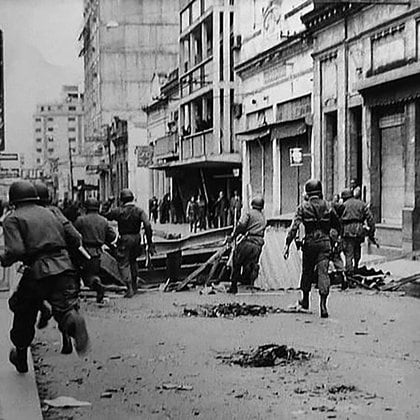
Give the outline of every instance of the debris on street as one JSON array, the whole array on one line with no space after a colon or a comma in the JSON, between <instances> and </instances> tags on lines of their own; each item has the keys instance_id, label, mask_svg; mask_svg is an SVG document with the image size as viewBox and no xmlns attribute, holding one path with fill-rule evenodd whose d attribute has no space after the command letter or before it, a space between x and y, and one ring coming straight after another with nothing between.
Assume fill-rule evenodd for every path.
<instances>
[{"instance_id":1,"label":"debris on street","mask_svg":"<svg viewBox=\"0 0 420 420\"><path fill-rule=\"evenodd\" d=\"M194 390L193 389L193 387L189 385L181 384L167 383L163 383L161 387L157 387L158 389L169 390L188 391Z\"/></svg>"},{"instance_id":2,"label":"debris on street","mask_svg":"<svg viewBox=\"0 0 420 420\"><path fill-rule=\"evenodd\" d=\"M48 399L44 400L45 404L46 404L51 407L58 408L79 407L84 407L91 406L90 402L76 400L75 398L66 396L60 396L56 398L51 400Z\"/></svg>"},{"instance_id":3,"label":"debris on street","mask_svg":"<svg viewBox=\"0 0 420 420\"><path fill-rule=\"evenodd\" d=\"M217 358L228 364L236 364L242 367L270 367L289 363L295 361L302 361L309 360L311 356L310 352L299 351L285 345L268 344L259 346L257 348L248 350L240 350L229 355L219 355Z\"/></svg>"},{"instance_id":4,"label":"debris on street","mask_svg":"<svg viewBox=\"0 0 420 420\"><path fill-rule=\"evenodd\" d=\"M270 306L254 304L250 304L235 302L228 303L222 303L214 305L199 305L193 308L184 308L184 316L190 316L214 318L223 317L231 318L241 316L263 316L268 314L285 313L292 313L303 312L308 313L308 311L300 311L293 307L287 308L287 309Z\"/></svg>"}]
</instances>

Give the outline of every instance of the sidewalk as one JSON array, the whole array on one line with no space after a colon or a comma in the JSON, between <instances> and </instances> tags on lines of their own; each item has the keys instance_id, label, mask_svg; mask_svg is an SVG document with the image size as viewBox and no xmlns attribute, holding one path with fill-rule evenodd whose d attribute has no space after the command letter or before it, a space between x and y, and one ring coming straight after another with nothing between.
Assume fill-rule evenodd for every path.
<instances>
[{"instance_id":1,"label":"sidewalk","mask_svg":"<svg viewBox=\"0 0 420 420\"><path fill-rule=\"evenodd\" d=\"M0 295L0 399L0 420L42 420L42 416L36 383L33 365L32 356L29 357L29 373L25 374L18 374L15 369L8 361L8 356L11 345L9 337L9 333L11 318L11 314L8 308L7 303L8 293L3 291Z\"/></svg>"}]
</instances>

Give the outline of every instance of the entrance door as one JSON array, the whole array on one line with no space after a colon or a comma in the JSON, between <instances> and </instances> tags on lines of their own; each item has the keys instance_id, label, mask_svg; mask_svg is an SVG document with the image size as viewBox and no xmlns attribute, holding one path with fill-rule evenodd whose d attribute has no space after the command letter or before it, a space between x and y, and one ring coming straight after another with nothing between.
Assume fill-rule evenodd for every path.
<instances>
[{"instance_id":1,"label":"entrance door","mask_svg":"<svg viewBox=\"0 0 420 420\"><path fill-rule=\"evenodd\" d=\"M403 154L403 118L402 114L397 114L382 118L379 123L381 138L381 222L390 225L402 226L402 213L404 202L404 177Z\"/></svg>"},{"instance_id":2,"label":"entrance door","mask_svg":"<svg viewBox=\"0 0 420 420\"><path fill-rule=\"evenodd\" d=\"M310 157L303 157L303 166L291 166L290 161L289 153L290 148L301 147L304 154L309 154L309 147L306 135L292 138L282 139L280 141L281 155L281 183L280 181L281 189L281 214L293 213L296 209L297 204L301 203L303 192L304 184L310 177Z\"/></svg>"}]
</instances>

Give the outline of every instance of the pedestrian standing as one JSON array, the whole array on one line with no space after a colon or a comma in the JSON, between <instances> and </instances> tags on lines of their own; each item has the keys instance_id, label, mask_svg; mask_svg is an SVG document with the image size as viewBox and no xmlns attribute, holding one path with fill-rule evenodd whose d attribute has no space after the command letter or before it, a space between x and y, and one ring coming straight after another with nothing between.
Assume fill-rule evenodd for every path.
<instances>
[{"instance_id":1,"label":"pedestrian standing","mask_svg":"<svg viewBox=\"0 0 420 420\"><path fill-rule=\"evenodd\" d=\"M85 262L82 272L82 277L86 286L93 290L97 293L96 298L97 303L102 303L104 298L104 288L100 276L101 256L103 252L102 246L106 245L110 246L116 240L116 234L114 230L103 216L99 215L99 201L93 198L88 198L85 203L86 214L77 218L74 224L75 227L82 236L83 245L90 255L91 259Z\"/></svg>"},{"instance_id":2,"label":"pedestrian standing","mask_svg":"<svg viewBox=\"0 0 420 420\"><path fill-rule=\"evenodd\" d=\"M206 230L206 203L204 197L201 195L199 195L197 200L198 216L198 227L202 230Z\"/></svg>"},{"instance_id":3,"label":"pedestrian standing","mask_svg":"<svg viewBox=\"0 0 420 420\"><path fill-rule=\"evenodd\" d=\"M251 202L251 209L243 214L239 220L230 238L233 241L240 237L234 251L233 258L232 280L230 288L227 292L236 294L238 290L237 286L239 282L252 285L258 276L259 270L259 261L264 243L264 238L266 226L266 220L263 212L264 204L264 200L262 196L255 196Z\"/></svg>"},{"instance_id":4,"label":"pedestrian standing","mask_svg":"<svg viewBox=\"0 0 420 420\"><path fill-rule=\"evenodd\" d=\"M157 223L158 215L158 201L156 197L154 195L150 201L150 218L153 222L155 224Z\"/></svg>"},{"instance_id":5,"label":"pedestrian standing","mask_svg":"<svg viewBox=\"0 0 420 420\"><path fill-rule=\"evenodd\" d=\"M188 220L190 227L190 232L192 233L196 233L197 229L198 215L198 207L194 196L192 196L188 202L187 205L186 212Z\"/></svg>"},{"instance_id":6,"label":"pedestrian standing","mask_svg":"<svg viewBox=\"0 0 420 420\"><path fill-rule=\"evenodd\" d=\"M137 257L141 254L142 248L141 243L140 230L143 224L150 255L154 255L155 251L152 239L152 230L150 222L145 212L134 204L134 196L131 190L127 189L123 189L120 194L120 207L111 210L103 215L109 220L116 220L118 224L118 228L119 238L117 244L117 260L122 280L123 280L127 287L127 292L125 297L132 298L137 290L137 278L138 274L137 261Z\"/></svg>"},{"instance_id":7,"label":"pedestrian standing","mask_svg":"<svg viewBox=\"0 0 420 420\"><path fill-rule=\"evenodd\" d=\"M220 191L219 194L218 198L216 201L214 206L215 210L215 217L217 225L216 227L221 228L226 226L227 222L227 218L228 204L223 191Z\"/></svg>"},{"instance_id":8,"label":"pedestrian standing","mask_svg":"<svg viewBox=\"0 0 420 420\"><path fill-rule=\"evenodd\" d=\"M241 197L239 195L237 190L234 190L233 195L230 200L229 211L230 219L230 223L235 227L241 215L242 203Z\"/></svg>"},{"instance_id":9,"label":"pedestrian standing","mask_svg":"<svg viewBox=\"0 0 420 420\"><path fill-rule=\"evenodd\" d=\"M373 216L367 204L355 197L350 189L344 189L341 195L343 202L340 208L339 213L342 225L342 231L343 249L345 257L345 269L347 277L351 277L357 272L359 263L361 258L361 244L364 242L366 234L375 243L375 225ZM367 229L364 228L366 223Z\"/></svg>"},{"instance_id":10,"label":"pedestrian standing","mask_svg":"<svg viewBox=\"0 0 420 420\"><path fill-rule=\"evenodd\" d=\"M298 206L292 225L287 235L283 255L286 260L289 255L290 245L295 238L301 224L303 224L305 229L305 235L302 248L303 253L301 282L302 298L298 304L304 309L309 309L309 298L311 287L314 279L318 285L320 300L320 314L322 318L328 318L327 303L327 298L329 293L330 283L328 272L328 268L331 249L330 236L330 230L333 228L340 232L340 223L337 215L335 211L329 203L323 199L322 190L322 183L318 180L313 179L306 182L305 189L308 199Z\"/></svg>"},{"instance_id":11,"label":"pedestrian standing","mask_svg":"<svg viewBox=\"0 0 420 420\"><path fill-rule=\"evenodd\" d=\"M24 373L28 371L27 350L34 338L37 313L42 301L46 300L51 304L53 316L57 320L60 331L75 339L75 347L79 355L84 355L89 348L89 338L84 318L80 314L78 310L79 302L79 282L76 272L66 248L65 235L63 225L49 210L37 205L38 199L35 187L29 182L25 181L13 182L9 189L9 199L11 204L15 205L16 209L6 217L3 223L4 232L5 250L0 256L2 266L7 267L19 261L23 262L27 266L19 283L17 290L9 301L9 305L14 315L12 328L10 334L11 340L15 347L10 352L9 359L19 372Z\"/></svg>"}]
</instances>

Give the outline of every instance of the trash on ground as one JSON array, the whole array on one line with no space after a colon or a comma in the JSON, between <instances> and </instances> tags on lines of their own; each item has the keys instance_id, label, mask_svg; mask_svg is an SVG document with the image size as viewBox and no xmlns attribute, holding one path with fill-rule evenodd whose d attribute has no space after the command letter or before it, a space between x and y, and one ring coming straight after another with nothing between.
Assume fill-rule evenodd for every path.
<instances>
[{"instance_id":1,"label":"trash on ground","mask_svg":"<svg viewBox=\"0 0 420 420\"><path fill-rule=\"evenodd\" d=\"M45 404L46 404L51 407L59 408L76 407L82 407L91 406L90 402L76 400L75 398L66 396L60 396L52 400L44 400Z\"/></svg>"},{"instance_id":2,"label":"trash on ground","mask_svg":"<svg viewBox=\"0 0 420 420\"><path fill-rule=\"evenodd\" d=\"M310 360L311 354L307 352L295 350L294 348L285 345L267 344L248 350L240 350L229 355L220 355L216 358L224 360L222 361L226 363L239 365L243 367L267 367L280 365L295 361Z\"/></svg>"},{"instance_id":3,"label":"trash on ground","mask_svg":"<svg viewBox=\"0 0 420 420\"><path fill-rule=\"evenodd\" d=\"M161 387L159 388L158 386L158 389L170 390L189 391L193 390L193 387L189 385L181 384L167 383L163 383Z\"/></svg>"},{"instance_id":4,"label":"trash on ground","mask_svg":"<svg viewBox=\"0 0 420 420\"><path fill-rule=\"evenodd\" d=\"M263 305L234 302L222 303L214 305L199 305L193 308L184 308L183 314L186 316L209 317L209 318L226 317L251 316L263 316L268 314L283 313L291 313L302 312L309 313L309 311L303 310L299 310L295 308L287 308L287 309Z\"/></svg>"}]
</instances>

